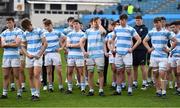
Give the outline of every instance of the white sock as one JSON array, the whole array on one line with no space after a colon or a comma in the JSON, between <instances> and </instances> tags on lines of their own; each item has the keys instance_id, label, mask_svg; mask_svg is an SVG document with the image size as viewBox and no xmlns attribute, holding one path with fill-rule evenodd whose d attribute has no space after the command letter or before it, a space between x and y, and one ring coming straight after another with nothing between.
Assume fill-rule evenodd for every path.
<instances>
[{"instance_id":1,"label":"white sock","mask_svg":"<svg viewBox=\"0 0 180 108\"><path fill-rule=\"evenodd\" d=\"M81 85L81 91L84 90L85 90L85 82L82 82Z\"/></svg>"},{"instance_id":2,"label":"white sock","mask_svg":"<svg viewBox=\"0 0 180 108\"><path fill-rule=\"evenodd\" d=\"M15 83L11 83L10 86L11 88L15 88Z\"/></svg>"},{"instance_id":3,"label":"white sock","mask_svg":"<svg viewBox=\"0 0 180 108\"><path fill-rule=\"evenodd\" d=\"M116 86L116 82L112 82L112 86L115 87Z\"/></svg>"},{"instance_id":4,"label":"white sock","mask_svg":"<svg viewBox=\"0 0 180 108\"><path fill-rule=\"evenodd\" d=\"M94 89L90 89L89 92L94 92Z\"/></svg>"},{"instance_id":5,"label":"white sock","mask_svg":"<svg viewBox=\"0 0 180 108\"><path fill-rule=\"evenodd\" d=\"M146 85L147 83L147 81L145 80L143 80L143 85Z\"/></svg>"},{"instance_id":6,"label":"white sock","mask_svg":"<svg viewBox=\"0 0 180 108\"><path fill-rule=\"evenodd\" d=\"M119 94L121 91L121 86L119 85L117 85L116 90Z\"/></svg>"},{"instance_id":7,"label":"white sock","mask_svg":"<svg viewBox=\"0 0 180 108\"><path fill-rule=\"evenodd\" d=\"M40 95L40 90L38 89L36 89L35 93L36 94L34 95L39 97Z\"/></svg>"},{"instance_id":8,"label":"white sock","mask_svg":"<svg viewBox=\"0 0 180 108\"><path fill-rule=\"evenodd\" d=\"M156 93L162 94L161 90L157 90Z\"/></svg>"},{"instance_id":9,"label":"white sock","mask_svg":"<svg viewBox=\"0 0 180 108\"><path fill-rule=\"evenodd\" d=\"M61 89L63 88L63 85L61 84L59 84L58 88Z\"/></svg>"},{"instance_id":10,"label":"white sock","mask_svg":"<svg viewBox=\"0 0 180 108\"><path fill-rule=\"evenodd\" d=\"M122 86L126 86L126 82L122 82L121 84Z\"/></svg>"},{"instance_id":11,"label":"white sock","mask_svg":"<svg viewBox=\"0 0 180 108\"><path fill-rule=\"evenodd\" d=\"M48 89L53 89L53 85L51 84L50 83L48 87L50 88Z\"/></svg>"},{"instance_id":12,"label":"white sock","mask_svg":"<svg viewBox=\"0 0 180 108\"><path fill-rule=\"evenodd\" d=\"M180 92L180 88L177 88L177 91Z\"/></svg>"},{"instance_id":13,"label":"white sock","mask_svg":"<svg viewBox=\"0 0 180 108\"><path fill-rule=\"evenodd\" d=\"M34 95L35 96L36 89L35 88L31 88L31 95Z\"/></svg>"},{"instance_id":14,"label":"white sock","mask_svg":"<svg viewBox=\"0 0 180 108\"><path fill-rule=\"evenodd\" d=\"M72 91L72 86L73 86L71 82L68 82L68 90Z\"/></svg>"},{"instance_id":15,"label":"white sock","mask_svg":"<svg viewBox=\"0 0 180 108\"><path fill-rule=\"evenodd\" d=\"M85 80L88 81L88 77L85 76Z\"/></svg>"},{"instance_id":16,"label":"white sock","mask_svg":"<svg viewBox=\"0 0 180 108\"><path fill-rule=\"evenodd\" d=\"M162 90L162 94L166 94L166 90Z\"/></svg>"},{"instance_id":17,"label":"white sock","mask_svg":"<svg viewBox=\"0 0 180 108\"><path fill-rule=\"evenodd\" d=\"M150 82L153 80L151 78L147 78L147 82L151 83Z\"/></svg>"},{"instance_id":18,"label":"white sock","mask_svg":"<svg viewBox=\"0 0 180 108\"><path fill-rule=\"evenodd\" d=\"M23 82L22 84L21 82L21 87L24 88L25 88L25 82Z\"/></svg>"},{"instance_id":19,"label":"white sock","mask_svg":"<svg viewBox=\"0 0 180 108\"><path fill-rule=\"evenodd\" d=\"M132 92L132 87L130 85L128 88L128 92Z\"/></svg>"},{"instance_id":20,"label":"white sock","mask_svg":"<svg viewBox=\"0 0 180 108\"><path fill-rule=\"evenodd\" d=\"M172 85L174 83L171 81L169 81L169 85Z\"/></svg>"},{"instance_id":21,"label":"white sock","mask_svg":"<svg viewBox=\"0 0 180 108\"><path fill-rule=\"evenodd\" d=\"M22 89L21 88L17 90L17 95L20 95L21 97L22 93Z\"/></svg>"},{"instance_id":22,"label":"white sock","mask_svg":"<svg viewBox=\"0 0 180 108\"><path fill-rule=\"evenodd\" d=\"M8 91L7 89L3 89L3 95L6 96Z\"/></svg>"},{"instance_id":23,"label":"white sock","mask_svg":"<svg viewBox=\"0 0 180 108\"><path fill-rule=\"evenodd\" d=\"M103 89L99 89L99 92L103 92Z\"/></svg>"}]
</instances>

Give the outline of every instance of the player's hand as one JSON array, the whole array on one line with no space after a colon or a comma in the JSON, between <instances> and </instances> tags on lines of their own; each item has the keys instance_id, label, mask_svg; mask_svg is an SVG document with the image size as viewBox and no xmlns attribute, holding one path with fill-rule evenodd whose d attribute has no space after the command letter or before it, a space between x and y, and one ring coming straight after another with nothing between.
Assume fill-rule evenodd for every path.
<instances>
[{"instance_id":1,"label":"player's hand","mask_svg":"<svg viewBox=\"0 0 180 108\"><path fill-rule=\"evenodd\" d=\"M66 46L70 48L70 47L73 45L69 44Z\"/></svg>"},{"instance_id":2,"label":"player's hand","mask_svg":"<svg viewBox=\"0 0 180 108\"><path fill-rule=\"evenodd\" d=\"M68 50L66 49L64 49L64 54L68 55L66 54L68 54Z\"/></svg>"},{"instance_id":3,"label":"player's hand","mask_svg":"<svg viewBox=\"0 0 180 108\"><path fill-rule=\"evenodd\" d=\"M113 55L114 58L116 54L116 50L114 49L115 50L111 50L111 52Z\"/></svg>"},{"instance_id":4,"label":"player's hand","mask_svg":"<svg viewBox=\"0 0 180 108\"><path fill-rule=\"evenodd\" d=\"M170 48L166 47L164 47L163 50L164 52L168 53L172 50Z\"/></svg>"},{"instance_id":5,"label":"player's hand","mask_svg":"<svg viewBox=\"0 0 180 108\"><path fill-rule=\"evenodd\" d=\"M132 47L131 49L130 47L128 50L129 53L132 53L133 51Z\"/></svg>"},{"instance_id":6,"label":"player's hand","mask_svg":"<svg viewBox=\"0 0 180 108\"><path fill-rule=\"evenodd\" d=\"M89 53L87 52L83 52L84 57L88 57L89 55Z\"/></svg>"},{"instance_id":7,"label":"player's hand","mask_svg":"<svg viewBox=\"0 0 180 108\"><path fill-rule=\"evenodd\" d=\"M108 57L109 57L109 53L105 53L105 56Z\"/></svg>"},{"instance_id":8,"label":"player's hand","mask_svg":"<svg viewBox=\"0 0 180 108\"><path fill-rule=\"evenodd\" d=\"M34 56L29 54L26 56L30 59L33 59L34 57Z\"/></svg>"},{"instance_id":9,"label":"player's hand","mask_svg":"<svg viewBox=\"0 0 180 108\"><path fill-rule=\"evenodd\" d=\"M15 39L16 44L19 44L21 41L21 39L17 37Z\"/></svg>"},{"instance_id":10,"label":"player's hand","mask_svg":"<svg viewBox=\"0 0 180 108\"><path fill-rule=\"evenodd\" d=\"M40 54L38 54L34 56L35 59L39 59L41 57Z\"/></svg>"},{"instance_id":11,"label":"player's hand","mask_svg":"<svg viewBox=\"0 0 180 108\"><path fill-rule=\"evenodd\" d=\"M148 53L150 53L154 50L153 46L152 48L148 49Z\"/></svg>"},{"instance_id":12,"label":"player's hand","mask_svg":"<svg viewBox=\"0 0 180 108\"><path fill-rule=\"evenodd\" d=\"M63 48L59 48L55 50L57 51L55 52L61 52L59 51L63 50Z\"/></svg>"}]
</instances>

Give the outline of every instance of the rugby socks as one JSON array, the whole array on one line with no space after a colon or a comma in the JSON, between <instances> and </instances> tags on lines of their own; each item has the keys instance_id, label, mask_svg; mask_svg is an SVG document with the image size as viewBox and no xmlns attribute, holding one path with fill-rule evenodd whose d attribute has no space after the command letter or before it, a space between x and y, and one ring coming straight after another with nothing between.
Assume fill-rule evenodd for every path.
<instances>
[{"instance_id":1,"label":"rugby socks","mask_svg":"<svg viewBox=\"0 0 180 108\"><path fill-rule=\"evenodd\" d=\"M99 89L99 92L103 92L103 89Z\"/></svg>"},{"instance_id":2,"label":"rugby socks","mask_svg":"<svg viewBox=\"0 0 180 108\"><path fill-rule=\"evenodd\" d=\"M7 91L7 89L3 89L3 95L6 96L7 96L8 89Z\"/></svg>"},{"instance_id":3,"label":"rugby socks","mask_svg":"<svg viewBox=\"0 0 180 108\"><path fill-rule=\"evenodd\" d=\"M166 90L162 90L162 95L166 94Z\"/></svg>"},{"instance_id":4,"label":"rugby socks","mask_svg":"<svg viewBox=\"0 0 180 108\"><path fill-rule=\"evenodd\" d=\"M173 81L169 81L169 88L173 88Z\"/></svg>"},{"instance_id":5,"label":"rugby socks","mask_svg":"<svg viewBox=\"0 0 180 108\"><path fill-rule=\"evenodd\" d=\"M84 90L85 90L85 82L81 82L81 91Z\"/></svg>"},{"instance_id":6,"label":"rugby socks","mask_svg":"<svg viewBox=\"0 0 180 108\"><path fill-rule=\"evenodd\" d=\"M145 86L147 85L147 81L145 80L144 79L142 85L146 85Z\"/></svg>"},{"instance_id":7,"label":"rugby socks","mask_svg":"<svg viewBox=\"0 0 180 108\"><path fill-rule=\"evenodd\" d=\"M132 88L130 84L128 87L128 92L132 92Z\"/></svg>"},{"instance_id":8,"label":"rugby socks","mask_svg":"<svg viewBox=\"0 0 180 108\"><path fill-rule=\"evenodd\" d=\"M62 89L63 87L62 83L61 85L60 83L58 86L59 89Z\"/></svg>"},{"instance_id":9,"label":"rugby socks","mask_svg":"<svg viewBox=\"0 0 180 108\"><path fill-rule=\"evenodd\" d=\"M72 91L72 86L73 88L72 82L68 82L68 90Z\"/></svg>"},{"instance_id":10,"label":"rugby socks","mask_svg":"<svg viewBox=\"0 0 180 108\"><path fill-rule=\"evenodd\" d=\"M53 84L51 84L53 83L49 84L48 88L51 89L53 89Z\"/></svg>"},{"instance_id":11,"label":"rugby socks","mask_svg":"<svg viewBox=\"0 0 180 108\"><path fill-rule=\"evenodd\" d=\"M89 92L94 92L94 89L90 89Z\"/></svg>"},{"instance_id":12,"label":"rugby socks","mask_svg":"<svg viewBox=\"0 0 180 108\"><path fill-rule=\"evenodd\" d=\"M15 88L15 83L11 83L10 86L11 88Z\"/></svg>"},{"instance_id":13,"label":"rugby socks","mask_svg":"<svg viewBox=\"0 0 180 108\"><path fill-rule=\"evenodd\" d=\"M40 90L38 89L36 89L35 94L35 96L39 97L40 95Z\"/></svg>"},{"instance_id":14,"label":"rugby socks","mask_svg":"<svg viewBox=\"0 0 180 108\"><path fill-rule=\"evenodd\" d=\"M116 87L116 82L112 82L112 87Z\"/></svg>"},{"instance_id":15,"label":"rugby socks","mask_svg":"<svg viewBox=\"0 0 180 108\"><path fill-rule=\"evenodd\" d=\"M162 94L166 94L166 92L167 80L161 80L162 93Z\"/></svg>"},{"instance_id":16,"label":"rugby socks","mask_svg":"<svg viewBox=\"0 0 180 108\"><path fill-rule=\"evenodd\" d=\"M133 82L133 85L137 86L138 84L138 83L135 79Z\"/></svg>"},{"instance_id":17,"label":"rugby socks","mask_svg":"<svg viewBox=\"0 0 180 108\"><path fill-rule=\"evenodd\" d=\"M34 96L35 96L36 89L35 88L31 88L31 95Z\"/></svg>"},{"instance_id":18,"label":"rugby socks","mask_svg":"<svg viewBox=\"0 0 180 108\"><path fill-rule=\"evenodd\" d=\"M126 82L122 82L121 84L123 88L124 87L126 86Z\"/></svg>"},{"instance_id":19,"label":"rugby socks","mask_svg":"<svg viewBox=\"0 0 180 108\"><path fill-rule=\"evenodd\" d=\"M21 84L21 88L25 88L25 82L24 82L22 83Z\"/></svg>"},{"instance_id":20,"label":"rugby socks","mask_svg":"<svg viewBox=\"0 0 180 108\"><path fill-rule=\"evenodd\" d=\"M177 88L177 91L180 92L180 88Z\"/></svg>"},{"instance_id":21,"label":"rugby socks","mask_svg":"<svg viewBox=\"0 0 180 108\"><path fill-rule=\"evenodd\" d=\"M147 82L150 83L152 82L152 79L151 78L147 78Z\"/></svg>"},{"instance_id":22,"label":"rugby socks","mask_svg":"<svg viewBox=\"0 0 180 108\"><path fill-rule=\"evenodd\" d=\"M119 94L121 91L121 85L117 85L116 90Z\"/></svg>"},{"instance_id":23,"label":"rugby socks","mask_svg":"<svg viewBox=\"0 0 180 108\"><path fill-rule=\"evenodd\" d=\"M18 96L22 96L22 89L21 88L17 90L17 94Z\"/></svg>"},{"instance_id":24,"label":"rugby socks","mask_svg":"<svg viewBox=\"0 0 180 108\"><path fill-rule=\"evenodd\" d=\"M156 93L161 94L162 94L161 90L156 90Z\"/></svg>"}]
</instances>

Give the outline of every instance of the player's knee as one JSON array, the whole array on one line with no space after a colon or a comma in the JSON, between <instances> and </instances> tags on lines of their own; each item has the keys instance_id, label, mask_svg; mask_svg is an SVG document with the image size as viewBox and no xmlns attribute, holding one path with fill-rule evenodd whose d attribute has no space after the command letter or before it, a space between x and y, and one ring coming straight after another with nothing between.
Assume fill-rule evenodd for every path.
<instances>
[{"instance_id":1,"label":"player's knee","mask_svg":"<svg viewBox=\"0 0 180 108\"><path fill-rule=\"evenodd\" d=\"M18 75L14 74L14 77L17 81L19 79L19 75L17 74Z\"/></svg>"},{"instance_id":2,"label":"player's knee","mask_svg":"<svg viewBox=\"0 0 180 108\"><path fill-rule=\"evenodd\" d=\"M4 77L5 80L9 79L9 75L5 74Z\"/></svg>"},{"instance_id":3,"label":"player's knee","mask_svg":"<svg viewBox=\"0 0 180 108\"><path fill-rule=\"evenodd\" d=\"M35 79L39 79L40 75L39 74L35 74L34 77Z\"/></svg>"},{"instance_id":4,"label":"player's knee","mask_svg":"<svg viewBox=\"0 0 180 108\"><path fill-rule=\"evenodd\" d=\"M180 72L178 72L176 73L175 74L176 77L180 77Z\"/></svg>"}]
</instances>

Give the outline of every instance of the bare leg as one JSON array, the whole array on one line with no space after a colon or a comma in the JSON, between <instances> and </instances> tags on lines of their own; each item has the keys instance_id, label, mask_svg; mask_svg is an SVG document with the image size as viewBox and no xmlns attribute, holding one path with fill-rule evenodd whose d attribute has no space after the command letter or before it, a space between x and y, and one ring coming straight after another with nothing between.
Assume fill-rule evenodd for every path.
<instances>
[{"instance_id":1,"label":"bare leg","mask_svg":"<svg viewBox=\"0 0 180 108\"><path fill-rule=\"evenodd\" d=\"M42 69L40 68L42 67L36 66L34 68L34 79L35 83L36 93L35 95L39 97L40 95L40 83L41 85L40 78L40 74Z\"/></svg>"},{"instance_id":2,"label":"bare leg","mask_svg":"<svg viewBox=\"0 0 180 108\"><path fill-rule=\"evenodd\" d=\"M4 68L2 69L3 73L3 95L6 96L7 96L8 88L9 81L11 68Z\"/></svg>"},{"instance_id":3,"label":"bare leg","mask_svg":"<svg viewBox=\"0 0 180 108\"><path fill-rule=\"evenodd\" d=\"M72 86L73 88L72 81L72 76L74 68L74 66L68 66L68 78L67 76L68 80L68 90L71 91L72 91Z\"/></svg>"}]
</instances>

